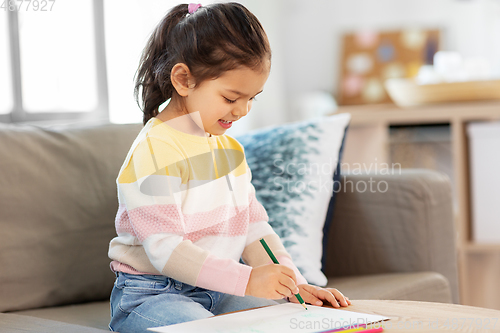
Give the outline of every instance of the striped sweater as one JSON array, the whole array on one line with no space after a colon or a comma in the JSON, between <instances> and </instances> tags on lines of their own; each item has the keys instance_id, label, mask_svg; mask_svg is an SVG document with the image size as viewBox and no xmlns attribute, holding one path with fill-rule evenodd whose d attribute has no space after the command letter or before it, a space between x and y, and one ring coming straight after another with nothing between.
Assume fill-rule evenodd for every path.
<instances>
[{"instance_id":1,"label":"striped sweater","mask_svg":"<svg viewBox=\"0 0 500 333\"><path fill-rule=\"evenodd\" d=\"M307 283L291 260L277 235L268 223L268 216L264 208L256 199L255 190L251 182L251 172L245 160L243 146L229 135L203 137L183 132L154 117L145 125L133 143L120 170L116 181L119 205L115 221L117 236L111 240L108 255L111 261L111 270L134 274L161 274L191 285L244 297L252 267L272 263L258 240L263 237L281 262L294 270L299 284ZM247 265L239 262L240 257Z\"/></svg>"}]
</instances>

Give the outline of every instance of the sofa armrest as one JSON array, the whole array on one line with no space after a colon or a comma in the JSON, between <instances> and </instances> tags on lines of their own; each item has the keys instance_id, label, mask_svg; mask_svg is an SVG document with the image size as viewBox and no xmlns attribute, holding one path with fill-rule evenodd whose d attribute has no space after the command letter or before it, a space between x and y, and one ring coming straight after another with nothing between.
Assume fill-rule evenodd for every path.
<instances>
[{"instance_id":1,"label":"sofa armrest","mask_svg":"<svg viewBox=\"0 0 500 333\"><path fill-rule=\"evenodd\" d=\"M423 169L407 169L398 171L391 175L373 174L356 175L352 174L341 174L341 182L331 226L328 235L324 271L327 277L402 272L435 271L446 277L450 284L454 303L458 303L458 288L456 234L454 225L452 195L449 178L445 174Z\"/></svg>"}]
</instances>

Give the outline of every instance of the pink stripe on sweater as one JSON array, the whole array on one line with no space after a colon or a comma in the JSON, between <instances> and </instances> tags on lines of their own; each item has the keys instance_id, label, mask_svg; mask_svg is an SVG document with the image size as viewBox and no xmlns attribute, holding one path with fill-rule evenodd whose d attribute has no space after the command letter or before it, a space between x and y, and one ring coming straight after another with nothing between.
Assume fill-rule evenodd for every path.
<instances>
[{"instance_id":1,"label":"pink stripe on sweater","mask_svg":"<svg viewBox=\"0 0 500 333\"><path fill-rule=\"evenodd\" d=\"M127 213L126 205L122 204L119 204L119 207L116 215L115 222L115 226L117 233L117 234L124 233L128 233L132 235L136 235L130 223L129 222L128 211Z\"/></svg>"},{"instance_id":2,"label":"pink stripe on sweater","mask_svg":"<svg viewBox=\"0 0 500 333\"><path fill-rule=\"evenodd\" d=\"M115 221L115 226L118 234L125 232L137 237L141 243L148 237L153 234L162 233L168 233L180 235L185 234L185 238L194 241L207 236L213 236L217 235L230 237L244 235L248 232L248 223L253 223L263 221L268 221L268 216L263 206L259 203L254 194L249 196L250 207L235 207L227 205L221 206L209 211L190 214L182 214L178 206L174 204L166 205L158 205L142 206L128 211L125 204L120 204Z\"/></svg>"},{"instance_id":3,"label":"pink stripe on sweater","mask_svg":"<svg viewBox=\"0 0 500 333\"><path fill-rule=\"evenodd\" d=\"M253 193L249 195L249 223L251 223L263 221L269 221L269 218L267 213L265 209L262 204L258 201L254 193Z\"/></svg>"},{"instance_id":4,"label":"pink stripe on sweater","mask_svg":"<svg viewBox=\"0 0 500 333\"><path fill-rule=\"evenodd\" d=\"M193 243L202 238L209 236L230 237L243 236L247 234L248 230L248 215L245 211L227 220L202 230L196 231L185 235L183 239L192 241Z\"/></svg>"},{"instance_id":5,"label":"pink stripe on sweater","mask_svg":"<svg viewBox=\"0 0 500 333\"><path fill-rule=\"evenodd\" d=\"M114 260L110 263L110 267L113 272L120 272L139 275L144 275L144 274L148 275L152 275L154 274L143 272L141 272L135 269L131 266Z\"/></svg>"},{"instance_id":6,"label":"pink stripe on sweater","mask_svg":"<svg viewBox=\"0 0 500 333\"><path fill-rule=\"evenodd\" d=\"M220 291L221 292L239 296L244 296L252 268L249 266L241 264L231 259L222 259L210 254L203 264L197 279L196 285L203 288Z\"/></svg>"},{"instance_id":7,"label":"pink stripe on sweater","mask_svg":"<svg viewBox=\"0 0 500 333\"><path fill-rule=\"evenodd\" d=\"M176 205L157 205L140 207L131 210L127 210L125 205L120 205L115 222L117 233L126 232L137 237L141 242L152 234L164 233L183 234L183 229Z\"/></svg>"}]
</instances>

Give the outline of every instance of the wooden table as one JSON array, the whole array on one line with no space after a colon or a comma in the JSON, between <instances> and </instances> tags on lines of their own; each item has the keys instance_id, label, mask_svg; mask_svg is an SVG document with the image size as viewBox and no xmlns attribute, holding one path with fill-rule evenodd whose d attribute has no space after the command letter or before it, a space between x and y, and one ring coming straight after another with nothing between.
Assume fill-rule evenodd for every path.
<instances>
[{"instance_id":1,"label":"wooden table","mask_svg":"<svg viewBox=\"0 0 500 333\"><path fill-rule=\"evenodd\" d=\"M340 308L347 311L351 311L385 316L392 319L378 324L373 324L373 327L383 327L385 332L439 332L443 331L466 332L500 332L500 311L496 310L462 305L441 303L409 301L387 300L352 300L352 305L346 308Z\"/></svg>"}]
</instances>

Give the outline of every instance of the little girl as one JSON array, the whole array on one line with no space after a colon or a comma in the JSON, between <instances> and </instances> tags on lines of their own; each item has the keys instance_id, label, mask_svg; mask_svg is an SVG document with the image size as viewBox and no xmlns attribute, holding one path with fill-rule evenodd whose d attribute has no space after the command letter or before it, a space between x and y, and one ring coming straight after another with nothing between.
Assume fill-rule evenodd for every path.
<instances>
[{"instance_id":1,"label":"little girl","mask_svg":"<svg viewBox=\"0 0 500 333\"><path fill-rule=\"evenodd\" d=\"M262 90L270 72L271 52L267 37L257 18L239 3L221 3L204 6L197 4L179 5L170 10L151 35L142 56L136 79L135 95L139 104L139 89L142 88L143 128L133 143L120 170L117 180L119 207L115 222L117 237L110 241L109 254L116 279L111 295L111 330L124 333L145 331L149 327L164 326L244 309L274 304L273 299L285 298L292 302L298 302L294 295L299 292L306 303L320 305L326 300L335 307L348 306L351 302L337 290L309 285L293 263L277 235L269 225L266 211L257 200L242 145L224 132L236 121L248 114L255 98ZM273 264L260 242L263 237L281 264ZM169 104L159 113L158 107L169 99Z\"/></svg>"}]
</instances>

